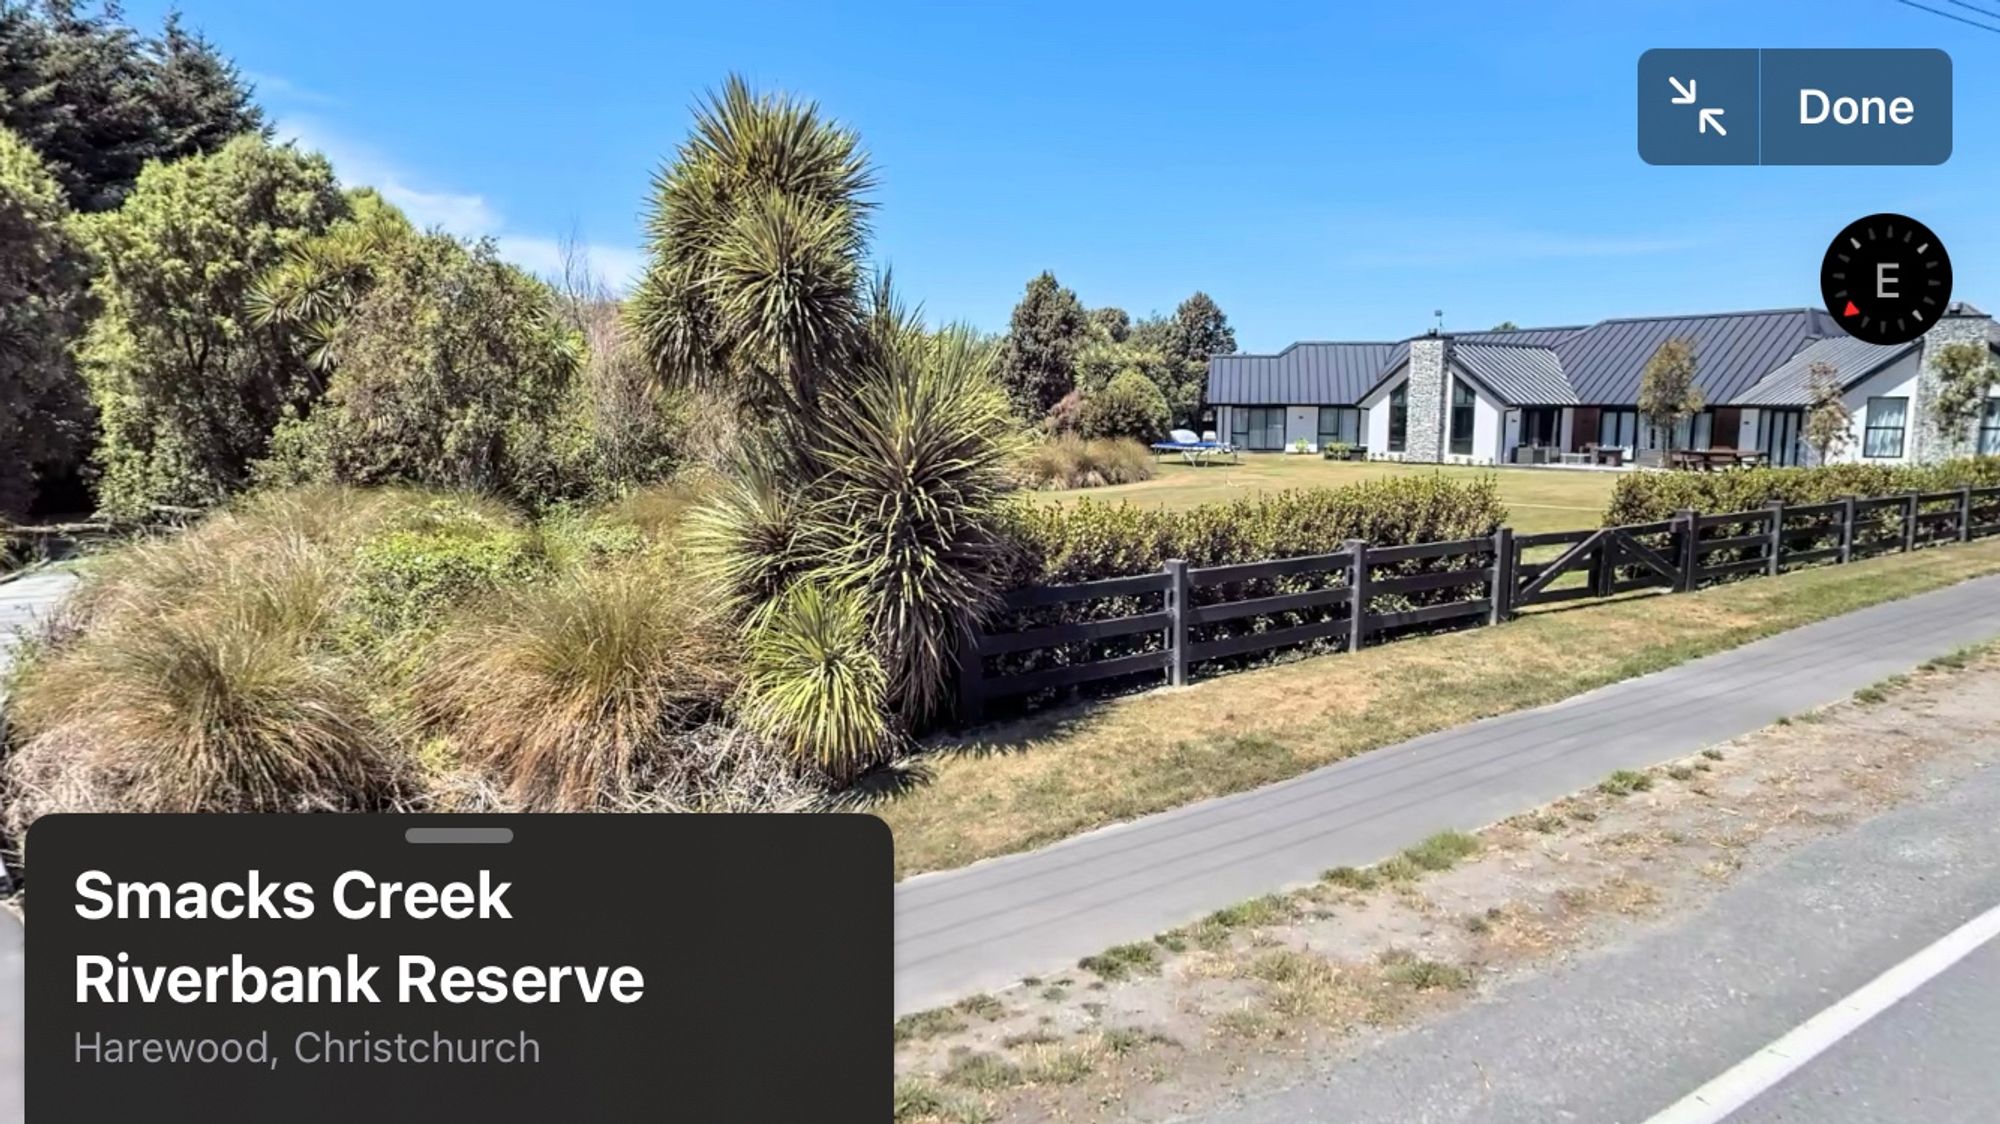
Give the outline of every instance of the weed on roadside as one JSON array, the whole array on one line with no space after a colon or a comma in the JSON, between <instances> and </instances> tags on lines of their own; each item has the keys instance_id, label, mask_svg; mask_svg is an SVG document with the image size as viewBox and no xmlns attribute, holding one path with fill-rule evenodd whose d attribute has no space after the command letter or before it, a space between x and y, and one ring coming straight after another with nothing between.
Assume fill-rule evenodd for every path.
<instances>
[{"instance_id":1,"label":"weed on roadside","mask_svg":"<svg viewBox=\"0 0 2000 1124\"><path fill-rule=\"evenodd\" d=\"M1341 888L1359 891L1372 890L1379 882L1376 874L1368 870L1351 866L1340 866L1325 871L1321 876L1321 881L1326 884Z\"/></svg>"},{"instance_id":2,"label":"weed on roadside","mask_svg":"<svg viewBox=\"0 0 2000 1124\"><path fill-rule=\"evenodd\" d=\"M1607 795L1622 797L1636 792L1649 790L1654 782L1648 774L1631 770L1621 769L1614 772L1597 786L1597 790Z\"/></svg>"},{"instance_id":3,"label":"weed on roadside","mask_svg":"<svg viewBox=\"0 0 2000 1124\"><path fill-rule=\"evenodd\" d=\"M959 1032L967 1028L968 1024L958 1012L950 1008L936 1008L910 1014L899 1019L894 1023L893 1040L899 1044L912 1041L919 1041Z\"/></svg>"},{"instance_id":4,"label":"weed on roadside","mask_svg":"<svg viewBox=\"0 0 2000 1124\"><path fill-rule=\"evenodd\" d=\"M1151 943L1137 942L1113 947L1102 953L1084 958L1078 962L1078 967L1091 972L1105 981L1122 981L1137 973L1149 974L1158 970L1160 961L1157 946Z\"/></svg>"},{"instance_id":5,"label":"weed on roadside","mask_svg":"<svg viewBox=\"0 0 2000 1124\"><path fill-rule=\"evenodd\" d=\"M1477 837L1463 832L1445 831L1433 835L1402 852L1402 857L1421 870L1435 872L1447 870L1463 859L1477 853L1482 845Z\"/></svg>"}]
</instances>

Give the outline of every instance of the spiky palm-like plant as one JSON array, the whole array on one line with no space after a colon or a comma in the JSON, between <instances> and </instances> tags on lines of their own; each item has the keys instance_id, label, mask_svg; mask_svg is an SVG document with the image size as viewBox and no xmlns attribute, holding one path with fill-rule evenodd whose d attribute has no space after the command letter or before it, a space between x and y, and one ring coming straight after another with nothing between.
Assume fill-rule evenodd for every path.
<instances>
[{"instance_id":1,"label":"spiky palm-like plant","mask_svg":"<svg viewBox=\"0 0 2000 1124\"><path fill-rule=\"evenodd\" d=\"M732 614L752 627L768 612L781 594L801 574L810 568L807 552L803 505L788 483L767 467L747 462L738 465L721 483L713 496L692 511L688 520L689 540L705 576L710 579Z\"/></svg>"},{"instance_id":2,"label":"spiky palm-like plant","mask_svg":"<svg viewBox=\"0 0 2000 1124\"><path fill-rule=\"evenodd\" d=\"M996 527L998 501L1012 488L1011 465L1020 443L1007 401L995 378L998 351L966 328L955 327L936 333L900 329L881 339L855 390L828 404L828 420L813 448L823 474L815 481L807 535L816 578L861 595L890 675L890 697L899 715L918 727L941 711L958 638L997 595L999 540Z\"/></svg>"},{"instance_id":3,"label":"spiky palm-like plant","mask_svg":"<svg viewBox=\"0 0 2000 1124\"><path fill-rule=\"evenodd\" d=\"M725 389L750 405L812 405L821 384L842 369L855 342L863 304L860 293L873 174L855 133L822 116L815 103L753 92L740 77L733 76L695 112L695 129L655 179L648 223L650 265L628 307L631 326L652 363L671 383Z\"/></svg>"},{"instance_id":4,"label":"spiky palm-like plant","mask_svg":"<svg viewBox=\"0 0 2000 1124\"><path fill-rule=\"evenodd\" d=\"M859 595L801 581L779 598L766 618L749 633L743 716L748 727L837 779L849 779L883 756L889 731L884 714L887 677L872 643L869 615Z\"/></svg>"},{"instance_id":5,"label":"spiky palm-like plant","mask_svg":"<svg viewBox=\"0 0 2000 1124\"><path fill-rule=\"evenodd\" d=\"M259 327L279 327L294 330L305 344L308 363L320 374L330 372L337 359L332 341L339 321L372 283L375 267L395 244L416 234L403 214L370 189L348 193L353 215L330 226L326 232L295 247L285 261L268 271L250 293L247 302L252 323Z\"/></svg>"}]
</instances>

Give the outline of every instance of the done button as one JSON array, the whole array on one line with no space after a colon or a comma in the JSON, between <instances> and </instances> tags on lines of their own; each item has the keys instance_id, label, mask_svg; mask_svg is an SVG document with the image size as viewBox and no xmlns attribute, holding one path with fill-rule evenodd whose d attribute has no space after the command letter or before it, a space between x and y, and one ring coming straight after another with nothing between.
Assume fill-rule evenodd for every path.
<instances>
[{"instance_id":1,"label":"done button","mask_svg":"<svg viewBox=\"0 0 2000 1124\"><path fill-rule=\"evenodd\" d=\"M1761 163L1769 165L1941 165L1952 151L1952 64L1949 54L1937 49L1842 49L1796 50L1768 49L1761 52Z\"/></svg>"}]
</instances>

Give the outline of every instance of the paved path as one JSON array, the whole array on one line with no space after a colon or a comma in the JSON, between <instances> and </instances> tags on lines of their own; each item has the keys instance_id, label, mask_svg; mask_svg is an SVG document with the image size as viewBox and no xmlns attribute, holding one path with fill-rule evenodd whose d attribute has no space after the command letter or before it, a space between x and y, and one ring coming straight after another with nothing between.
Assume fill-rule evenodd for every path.
<instances>
[{"instance_id":1,"label":"paved path","mask_svg":"<svg viewBox=\"0 0 2000 1124\"><path fill-rule=\"evenodd\" d=\"M1850 829L1816 840L1741 877L1698 911L1648 924L1614 943L1512 983L1437 1020L1321 1062L1318 1074L1290 1088L1247 1097L1201 1116L1202 1124L1408 1124L1531 1124L1645 1122L2000 902L2000 768L1988 767ZM1725 1119L1732 1124L1992 1124L2000 1111L2000 941L1986 943L1780 1080L1744 1086L1756 1095Z\"/></svg>"},{"instance_id":2,"label":"paved path","mask_svg":"<svg viewBox=\"0 0 2000 1124\"><path fill-rule=\"evenodd\" d=\"M2000 575L1865 609L1549 706L1491 719L1375 751L1266 788L1203 802L1074 838L1041 850L906 880L896 892L896 1009L904 1014L1072 966L1078 958L1188 922L1215 909L1312 879L1331 865L1372 863L1439 830L1476 828L1589 786L1617 768L1643 768L1762 727L1783 716L1840 700L1856 690L1971 643L2000 636Z\"/></svg>"},{"instance_id":3,"label":"paved path","mask_svg":"<svg viewBox=\"0 0 2000 1124\"><path fill-rule=\"evenodd\" d=\"M77 577L72 573L61 569L42 572L0 584L0 673L4 673L9 661L9 653L18 632L31 626L35 620L53 610L74 585Z\"/></svg>"}]
</instances>

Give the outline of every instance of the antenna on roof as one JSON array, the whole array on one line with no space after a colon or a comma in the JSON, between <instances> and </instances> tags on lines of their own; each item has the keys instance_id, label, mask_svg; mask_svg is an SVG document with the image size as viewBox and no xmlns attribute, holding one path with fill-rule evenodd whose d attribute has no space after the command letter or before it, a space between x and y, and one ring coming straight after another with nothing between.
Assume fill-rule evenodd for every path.
<instances>
[{"instance_id":1,"label":"antenna on roof","mask_svg":"<svg viewBox=\"0 0 2000 1124\"><path fill-rule=\"evenodd\" d=\"M1442 334L1444 329L1443 314L1443 309L1437 309L1432 312L1437 322L1432 334Z\"/></svg>"}]
</instances>

